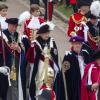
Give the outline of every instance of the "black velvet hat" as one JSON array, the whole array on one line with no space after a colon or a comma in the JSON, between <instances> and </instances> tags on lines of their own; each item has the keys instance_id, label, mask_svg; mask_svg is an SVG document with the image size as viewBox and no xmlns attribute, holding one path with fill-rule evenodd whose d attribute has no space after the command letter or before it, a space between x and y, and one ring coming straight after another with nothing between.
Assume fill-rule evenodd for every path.
<instances>
[{"instance_id":1,"label":"black velvet hat","mask_svg":"<svg viewBox=\"0 0 100 100\"><path fill-rule=\"evenodd\" d=\"M93 57L96 61L96 59L100 59L100 49L98 49L93 55Z\"/></svg>"},{"instance_id":2,"label":"black velvet hat","mask_svg":"<svg viewBox=\"0 0 100 100\"><path fill-rule=\"evenodd\" d=\"M37 34L41 34L45 33L50 32L50 26L46 24L42 26L41 26L37 33Z\"/></svg>"},{"instance_id":3,"label":"black velvet hat","mask_svg":"<svg viewBox=\"0 0 100 100\"><path fill-rule=\"evenodd\" d=\"M91 4L92 3L88 0L81 0L79 1L78 1L77 5L79 10L82 6L90 6Z\"/></svg>"},{"instance_id":4,"label":"black velvet hat","mask_svg":"<svg viewBox=\"0 0 100 100\"><path fill-rule=\"evenodd\" d=\"M10 19L6 19L6 21L8 24L12 24L16 25L17 24L18 26L18 18L8 18Z\"/></svg>"}]
</instances>

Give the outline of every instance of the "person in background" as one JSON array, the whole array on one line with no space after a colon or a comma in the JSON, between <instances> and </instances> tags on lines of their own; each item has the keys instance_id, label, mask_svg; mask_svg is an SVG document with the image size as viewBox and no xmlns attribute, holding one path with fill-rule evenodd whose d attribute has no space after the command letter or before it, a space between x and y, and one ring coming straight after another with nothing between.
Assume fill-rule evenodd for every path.
<instances>
[{"instance_id":1,"label":"person in background","mask_svg":"<svg viewBox=\"0 0 100 100\"><path fill-rule=\"evenodd\" d=\"M7 16L8 6L4 4L0 4L0 26L2 30L3 30L8 28L8 24L4 21L8 18L6 18Z\"/></svg>"},{"instance_id":2,"label":"person in background","mask_svg":"<svg viewBox=\"0 0 100 100\"><path fill-rule=\"evenodd\" d=\"M30 0L30 5L34 4L38 4L39 6L39 0Z\"/></svg>"},{"instance_id":3,"label":"person in background","mask_svg":"<svg viewBox=\"0 0 100 100\"><path fill-rule=\"evenodd\" d=\"M68 27L67 36L71 37L74 36L79 36L83 37L87 42L87 37L86 39L87 35L87 32L88 30L87 29L86 23L87 21L87 17L86 19L85 14L87 14L89 10L90 3L84 1L80 1L78 4L78 12L71 15L69 20ZM85 28L87 31L85 33L84 31L85 31Z\"/></svg>"},{"instance_id":4,"label":"person in background","mask_svg":"<svg viewBox=\"0 0 100 100\"><path fill-rule=\"evenodd\" d=\"M86 47L91 56L92 52L92 50L90 46L87 45L88 39L88 31L89 29L87 25L86 26L87 20L88 19L84 16L89 12L90 8L90 1L89 3L83 0L81 0L81 1L77 3L78 7L78 12L71 15L69 20L68 27L67 36L71 37L70 38L74 36L79 36L83 38L84 38L85 43L84 44L82 48L85 48L86 50Z\"/></svg>"},{"instance_id":5,"label":"person in background","mask_svg":"<svg viewBox=\"0 0 100 100\"><path fill-rule=\"evenodd\" d=\"M43 0L45 7L45 18L44 16L45 20L50 21L52 21L53 11L53 5L54 1L52 0Z\"/></svg>"},{"instance_id":6,"label":"person in background","mask_svg":"<svg viewBox=\"0 0 100 100\"><path fill-rule=\"evenodd\" d=\"M96 51L93 56L94 60L94 61L86 65L85 70L85 72L82 80L81 87L81 100L100 100L100 94L98 97L98 93L100 93L100 49L96 50Z\"/></svg>"},{"instance_id":7,"label":"person in background","mask_svg":"<svg viewBox=\"0 0 100 100\"><path fill-rule=\"evenodd\" d=\"M33 40L35 38L35 34L38 29L39 29L41 24L45 22L44 18L41 18L40 15L40 9L38 5L36 4L32 4L30 7L30 18L25 21L24 26L24 34L26 34L30 40Z\"/></svg>"}]
</instances>

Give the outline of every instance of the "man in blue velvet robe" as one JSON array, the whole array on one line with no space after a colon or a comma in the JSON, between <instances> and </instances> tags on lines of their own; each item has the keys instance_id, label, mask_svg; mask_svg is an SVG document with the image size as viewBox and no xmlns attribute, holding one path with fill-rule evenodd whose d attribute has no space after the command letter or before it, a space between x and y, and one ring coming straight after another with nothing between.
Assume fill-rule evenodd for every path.
<instances>
[{"instance_id":1,"label":"man in blue velvet robe","mask_svg":"<svg viewBox=\"0 0 100 100\"><path fill-rule=\"evenodd\" d=\"M26 97L25 90L26 92L25 79L25 68L26 64L24 51L21 42L19 42L19 35L17 31L18 21L18 19L16 18L10 18L5 21L8 23L8 29L7 29L2 32L2 36L0 33L0 67L3 66L3 62L5 62L5 64L10 70L10 79L9 81L11 82L11 86L9 88L8 80L8 76L3 74L4 73L0 73L0 96L2 99L3 100L7 100L7 93L8 95L8 100L20 100L19 98L21 98L21 100L26 100L25 99L25 95ZM22 41L25 43L25 40ZM2 56L4 55L5 57Z\"/></svg>"}]
</instances>

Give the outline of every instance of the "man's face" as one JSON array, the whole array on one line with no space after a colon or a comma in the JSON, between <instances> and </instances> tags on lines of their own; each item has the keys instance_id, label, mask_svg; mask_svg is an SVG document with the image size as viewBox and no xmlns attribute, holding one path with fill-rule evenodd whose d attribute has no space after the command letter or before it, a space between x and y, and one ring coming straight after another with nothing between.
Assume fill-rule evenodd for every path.
<instances>
[{"instance_id":1,"label":"man's face","mask_svg":"<svg viewBox=\"0 0 100 100\"><path fill-rule=\"evenodd\" d=\"M40 16L40 10L34 10L36 11L32 12L32 15L36 17Z\"/></svg>"},{"instance_id":2,"label":"man's face","mask_svg":"<svg viewBox=\"0 0 100 100\"><path fill-rule=\"evenodd\" d=\"M8 24L8 30L13 33L14 32L16 32L18 25Z\"/></svg>"},{"instance_id":3,"label":"man's face","mask_svg":"<svg viewBox=\"0 0 100 100\"><path fill-rule=\"evenodd\" d=\"M41 34L40 35L43 40L48 40L50 32L45 33Z\"/></svg>"},{"instance_id":4,"label":"man's face","mask_svg":"<svg viewBox=\"0 0 100 100\"><path fill-rule=\"evenodd\" d=\"M93 25L95 25L96 24L98 20L96 19L92 19L90 20Z\"/></svg>"},{"instance_id":5,"label":"man's face","mask_svg":"<svg viewBox=\"0 0 100 100\"><path fill-rule=\"evenodd\" d=\"M96 60L97 63L100 67L100 58Z\"/></svg>"},{"instance_id":6,"label":"man's face","mask_svg":"<svg viewBox=\"0 0 100 100\"><path fill-rule=\"evenodd\" d=\"M89 12L90 8L89 6L83 6L79 9L81 9L81 13L84 15L85 15Z\"/></svg>"},{"instance_id":7,"label":"man's face","mask_svg":"<svg viewBox=\"0 0 100 100\"><path fill-rule=\"evenodd\" d=\"M82 47L82 43L80 42L72 42L72 45L73 49L76 53L80 53Z\"/></svg>"},{"instance_id":8,"label":"man's face","mask_svg":"<svg viewBox=\"0 0 100 100\"><path fill-rule=\"evenodd\" d=\"M0 15L3 17L6 17L7 15L7 13L8 9L3 9L0 11Z\"/></svg>"}]
</instances>

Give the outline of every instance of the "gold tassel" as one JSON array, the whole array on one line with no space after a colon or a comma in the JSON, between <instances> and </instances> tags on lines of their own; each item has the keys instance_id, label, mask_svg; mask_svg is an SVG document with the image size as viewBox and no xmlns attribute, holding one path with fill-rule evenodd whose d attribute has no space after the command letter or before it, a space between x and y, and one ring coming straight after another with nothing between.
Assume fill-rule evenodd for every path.
<instances>
[{"instance_id":1,"label":"gold tassel","mask_svg":"<svg viewBox=\"0 0 100 100\"><path fill-rule=\"evenodd\" d=\"M13 64L11 68L10 79L14 81L16 81L16 77L17 77L16 73L15 60L15 50L13 51L14 53L14 57Z\"/></svg>"},{"instance_id":2,"label":"gold tassel","mask_svg":"<svg viewBox=\"0 0 100 100\"><path fill-rule=\"evenodd\" d=\"M10 79L16 81L16 69L14 65L11 70Z\"/></svg>"},{"instance_id":3,"label":"gold tassel","mask_svg":"<svg viewBox=\"0 0 100 100\"><path fill-rule=\"evenodd\" d=\"M37 30L31 30L31 34L30 39L32 41L36 39L37 35L36 32L37 34Z\"/></svg>"}]
</instances>

